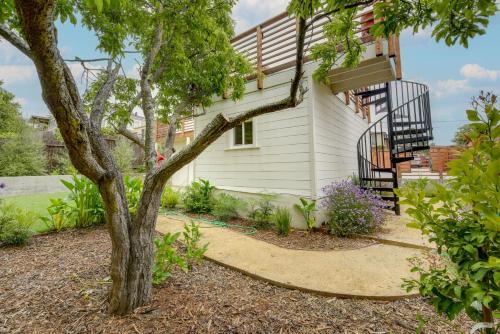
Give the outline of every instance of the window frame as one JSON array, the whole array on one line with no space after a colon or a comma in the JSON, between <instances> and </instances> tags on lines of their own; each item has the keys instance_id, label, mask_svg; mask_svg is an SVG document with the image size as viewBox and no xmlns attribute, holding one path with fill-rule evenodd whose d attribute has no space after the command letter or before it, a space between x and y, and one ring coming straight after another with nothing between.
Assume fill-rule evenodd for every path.
<instances>
[{"instance_id":1,"label":"window frame","mask_svg":"<svg viewBox=\"0 0 500 334\"><path fill-rule=\"evenodd\" d=\"M250 119L238 125L238 127L241 127L242 131L242 144L236 144L236 127L234 127L231 131L228 139L229 145L228 144L230 150L234 149L238 149L257 148L256 127L256 120L254 119ZM245 144L245 128L244 123L248 123L248 122L252 123L252 143L247 144L246 142Z\"/></svg>"}]
</instances>

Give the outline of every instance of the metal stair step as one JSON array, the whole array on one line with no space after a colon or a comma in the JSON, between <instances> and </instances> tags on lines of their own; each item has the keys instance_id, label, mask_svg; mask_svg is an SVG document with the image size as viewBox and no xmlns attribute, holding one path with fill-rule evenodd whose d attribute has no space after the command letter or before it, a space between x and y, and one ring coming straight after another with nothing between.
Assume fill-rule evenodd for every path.
<instances>
[{"instance_id":1,"label":"metal stair step","mask_svg":"<svg viewBox=\"0 0 500 334\"><path fill-rule=\"evenodd\" d=\"M377 172L393 172L392 169L393 168L371 168L372 171Z\"/></svg>"},{"instance_id":2,"label":"metal stair step","mask_svg":"<svg viewBox=\"0 0 500 334\"><path fill-rule=\"evenodd\" d=\"M361 178L362 180L367 181L372 181L387 182L391 182L395 181L391 178Z\"/></svg>"},{"instance_id":3,"label":"metal stair step","mask_svg":"<svg viewBox=\"0 0 500 334\"><path fill-rule=\"evenodd\" d=\"M383 97L375 100L371 100L371 99L362 103L362 106L368 106L374 104L377 106L384 104L387 102L387 98L385 97Z\"/></svg>"},{"instance_id":4,"label":"metal stair step","mask_svg":"<svg viewBox=\"0 0 500 334\"><path fill-rule=\"evenodd\" d=\"M406 146L405 146L401 149L402 148L395 149L397 150L392 150L393 155L394 154L397 154L413 152L425 150L431 149L429 145L416 145L412 146L408 145Z\"/></svg>"},{"instance_id":5,"label":"metal stair step","mask_svg":"<svg viewBox=\"0 0 500 334\"><path fill-rule=\"evenodd\" d=\"M391 158L391 161L395 163L397 163L409 161L414 160L414 157L412 156L408 157L395 157Z\"/></svg>"},{"instance_id":6,"label":"metal stair step","mask_svg":"<svg viewBox=\"0 0 500 334\"><path fill-rule=\"evenodd\" d=\"M394 141L394 145L407 144L422 142L425 142L430 140L429 138L431 137L427 136L420 136L418 137L410 136L406 138L396 139Z\"/></svg>"},{"instance_id":7,"label":"metal stair step","mask_svg":"<svg viewBox=\"0 0 500 334\"><path fill-rule=\"evenodd\" d=\"M397 130L393 130L392 133L395 136L397 136L409 134L419 134L424 133L428 131L428 128L411 128L413 129Z\"/></svg>"},{"instance_id":8,"label":"metal stair step","mask_svg":"<svg viewBox=\"0 0 500 334\"><path fill-rule=\"evenodd\" d=\"M372 190L381 191L389 192L393 192L393 188L389 187L366 187Z\"/></svg>"},{"instance_id":9,"label":"metal stair step","mask_svg":"<svg viewBox=\"0 0 500 334\"><path fill-rule=\"evenodd\" d=\"M384 94L387 92L385 87L381 88L379 88L377 89L364 91L356 92L355 94L356 96L360 96L363 98L365 98L377 95Z\"/></svg>"},{"instance_id":10,"label":"metal stair step","mask_svg":"<svg viewBox=\"0 0 500 334\"><path fill-rule=\"evenodd\" d=\"M391 124L395 127L402 127L416 125L427 125L427 122L422 121L418 121L404 122L406 121L401 122L397 121L399 122L394 122Z\"/></svg>"}]
</instances>

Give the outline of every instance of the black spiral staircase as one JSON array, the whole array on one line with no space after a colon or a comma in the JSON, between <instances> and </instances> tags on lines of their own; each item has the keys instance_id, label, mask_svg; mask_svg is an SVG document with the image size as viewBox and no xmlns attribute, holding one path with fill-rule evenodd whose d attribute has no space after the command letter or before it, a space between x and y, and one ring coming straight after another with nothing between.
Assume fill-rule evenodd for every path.
<instances>
[{"instance_id":1,"label":"black spiral staircase","mask_svg":"<svg viewBox=\"0 0 500 334\"><path fill-rule=\"evenodd\" d=\"M372 190L388 203L388 208L394 210L396 214L400 214L398 198L394 191L398 186L397 163L414 160L414 152L430 149L429 142L433 139L430 106L428 86L419 83L404 81L394 81L389 83L381 84L356 91L356 95L361 97L364 105L370 105L375 108L376 120L362 135L357 143L359 177L361 188Z\"/></svg>"}]
</instances>

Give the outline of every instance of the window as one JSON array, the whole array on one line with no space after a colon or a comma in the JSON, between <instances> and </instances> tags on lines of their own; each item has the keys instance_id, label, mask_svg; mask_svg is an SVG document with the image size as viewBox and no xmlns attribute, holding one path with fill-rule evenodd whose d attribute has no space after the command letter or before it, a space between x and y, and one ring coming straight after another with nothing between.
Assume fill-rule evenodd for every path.
<instances>
[{"instance_id":1,"label":"window","mask_svg":"<svg viewBox=\"0 0 500 334\"><path fill-rule=\"evenodd\" d=\"M234 146L245 145L250 145L254 144L253 125L253 121L247 121L235 127L233 132L234 134Z\"/></svg>"}]
</instances>

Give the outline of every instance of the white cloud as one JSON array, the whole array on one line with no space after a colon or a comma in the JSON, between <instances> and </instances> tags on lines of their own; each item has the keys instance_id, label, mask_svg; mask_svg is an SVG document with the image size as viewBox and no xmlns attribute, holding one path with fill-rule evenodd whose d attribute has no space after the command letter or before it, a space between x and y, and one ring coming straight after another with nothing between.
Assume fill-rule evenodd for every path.
<instances>
[{"instance_id":1,"label":"white cloud","mask_svg":"<svg viewBox=\"0 0 500 334\"><path fill-rule=\"evenodd\" d=\"M486 69L477 64L466 64L461 68L460 72L462 76L468 79L478 79L476 80L488 79L494 81L499 77L500 77L500 70L492 70Z\"/></svg>"},{"instance_id":2,"label":"white cloud","mask_svg":"<svg viewBox=\"0 0 500 334\"><path fill-rule=\"evenodd\" d=\"M467 92L473 88L469 84L468 80L466 79L457 80L453 79L448 79L446 80L440 80L432 87L431 91L435 96L439 98L451 95L454 95Z\"/></svg>"},{"instance_id":3,"label":"white cloud","mask_svg":"<svg viewBox=\"0 0 500 334\"><path fill-rule=\"evenodd\" d=\"M25 83L30 81L35 78L36 71L34 65L0 65L0 80L4 81L7 84Z\"/></svg>"},{"instance_id":4,"label":"white cloud","mask_svg":"<svg viewBox=\"0 0 500 334\"><path fill-rule=\"evenodd\" d=\"M412 38L414 38L422 40L426 40L431 38L432 36L433 27L432 26L428 26L428 27L419 30L418 32L414 34L412 28L408 28L404 30L403 29L402 36L403 38L407 37Z\"/></svg>"},{"instance_id":5,"label":"white cloud","mask_svg":"<svg viewBox=\"0 0 500 334\"><path fill-rule=\"evenodd\" d=\"M23 107L24 107L28 104L28 100L25 98L21 97L17 97L13 100L17 103Z\"/></svg>"},{"instance_id":6,"label":"white cloud","mask_svg":"<svg viewBox=\"0 0 500 334\"><path fill-rule=\"evenodd\" d=\"M268 0L264 1L260 0L239 0L233 10L233 14L232 16L236 24L236 32L240 33L264 21L285 11L289 0Z\"/></svg>"}]
</instances>

